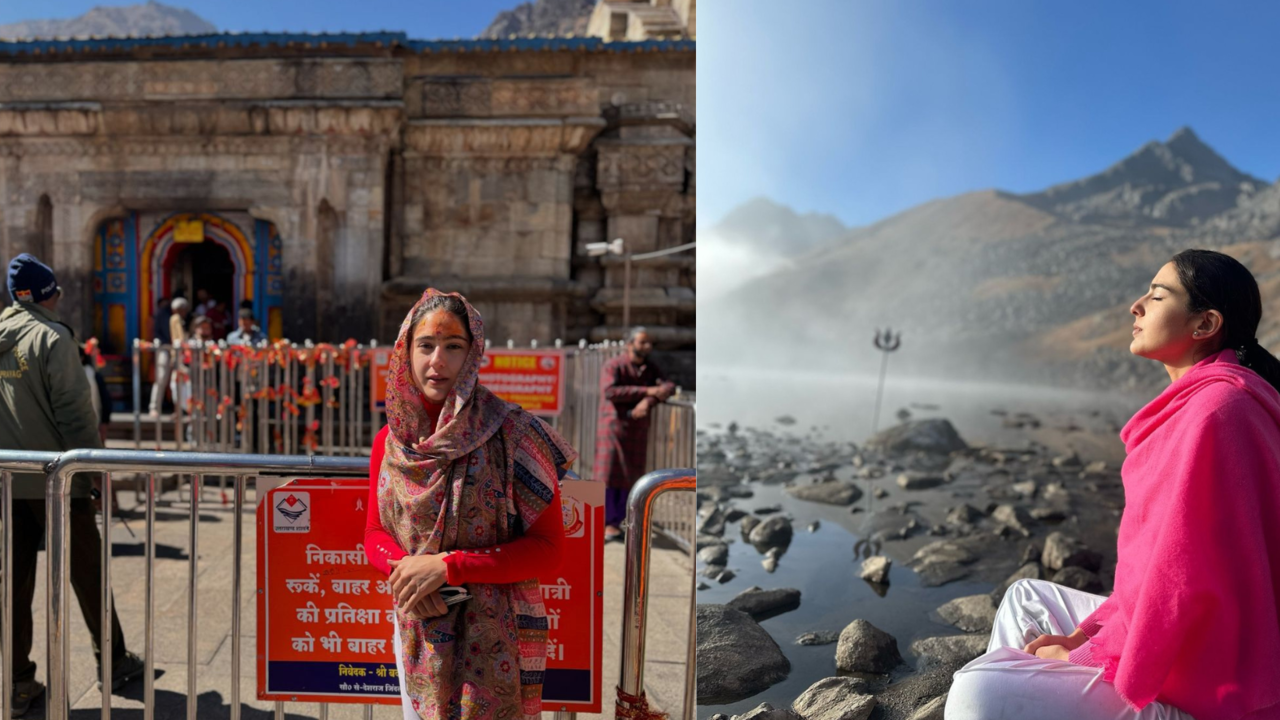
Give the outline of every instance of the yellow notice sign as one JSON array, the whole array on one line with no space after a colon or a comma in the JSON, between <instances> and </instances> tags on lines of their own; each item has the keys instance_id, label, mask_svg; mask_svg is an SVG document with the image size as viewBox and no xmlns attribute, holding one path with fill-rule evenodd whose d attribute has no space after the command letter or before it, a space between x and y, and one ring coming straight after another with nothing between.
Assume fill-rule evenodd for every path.
<instances>
[{"instance_id":1,"label":"yellow notice sign","mask_svg":"<svg viewBox=\"0 0 1280 720\"><path fill-rule=\"evenodd\" d=\"M173 233L174 241L181 243L198 243L203 242L204 238L203 221L198 219L193 220L180 220L176 221Z\"/></svg>"}]
</instances>

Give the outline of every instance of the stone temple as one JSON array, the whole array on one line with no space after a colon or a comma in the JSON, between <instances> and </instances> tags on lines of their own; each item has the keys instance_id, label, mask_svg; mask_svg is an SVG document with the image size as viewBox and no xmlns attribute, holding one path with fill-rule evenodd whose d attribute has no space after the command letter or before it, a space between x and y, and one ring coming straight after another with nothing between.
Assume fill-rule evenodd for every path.
<instances>
[{"instance_id":1,"label":"stone temple","mask_svg":"<svg viewBox=\"0 0 1280 720\"><path fill-rule=\"evenodd\" d=\"M485 316L495 344L616 339L624 334L624 257L587 255L585 245L622 238L626 253L645 253L693 242L695 219L695 43L685 31L642 38L648 3L607 2L595 21L605 37L514 38L505 40L418 41L396 32L337 34L223 34L179 37L0 42L0 256L31 252L54 267L64 290L63 316L81 336L98 336L107 354L127 355L134 338L149 339L157 299L204 289L233 308L248 300L264 331L296 341L392 340L407 309L427 285L463 292ZM695 338L695 262L691 251L631 263L629 322L647 325L660 348L691 361Z\"/></svg>"}]
</instances>

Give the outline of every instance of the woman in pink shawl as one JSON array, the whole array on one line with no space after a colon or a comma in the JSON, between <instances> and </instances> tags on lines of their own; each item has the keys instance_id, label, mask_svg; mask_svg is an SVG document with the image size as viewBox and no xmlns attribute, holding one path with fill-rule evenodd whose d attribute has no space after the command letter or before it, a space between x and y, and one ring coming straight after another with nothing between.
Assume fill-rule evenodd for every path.
<instances>
[{"instance_id":1,"label":"woman in pink shawl","mask_svg":"<svg viewBox=\"0 0 1280 720\"><path fill-rule=\"evenodd\" d=\"M485 346L482 318L461 296L428 289L404 320L390 360L386 403L388 424L374 440L365 549L372 564L389 574L396 609L395 644L405 719L412 720L532 720L540 716L548 626L538 578L557 569L564 537L558 482L577 454L548 425L478 385L478 372Z\"/></svg>"},{"instance_id":2,"label":"woman in pink shawl","mask_svg":"<svg viewBox=\"0 0 1280 720\"><path fill-rule=\"evenodd\" d=\"M1128 453L1121 472L1127 502L1119 527L1114 592L1105 599L1042 581L1019 580L1004 596L986 653L957 672L946 706L945 718L1092 718L1230 720L1280 718L1280 398L1280 362L1256 341L1262 306L1257 282L1243 265L1223 253L1187 249L1161 268L1145 294L1134 303L1131 353L1163 363L1172 383L1128 422L1120 434Z\"/></svg>"}]
</instances>

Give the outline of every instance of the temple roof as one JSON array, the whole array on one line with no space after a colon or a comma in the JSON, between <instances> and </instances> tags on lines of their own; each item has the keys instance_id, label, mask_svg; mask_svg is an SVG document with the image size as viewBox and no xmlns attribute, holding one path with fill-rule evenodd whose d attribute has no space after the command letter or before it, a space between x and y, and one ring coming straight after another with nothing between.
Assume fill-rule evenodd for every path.
<instances>
[{"instance_id":1,"label":"temple roof","mask_svg":"<svg viewBox=\"0 0 1280 720\"><path fill-rule=\"evenodd\" d=\"M132 54L138 51L158 51L167 56L185 51L204 52L226 48L300 50L339 50L346 54L366 50L384 52L399 48L416 53L547 51L609 52L614 53L649 52L694 52L696 45L694 40L607 41L596 37L515 37L507 39L474 39L430 40L410 39L404 32L378 32L334 33L222 33L195 35L152 37L0 41L0 56L62 58L69 55Z\"/></svg>"}]
</instances>

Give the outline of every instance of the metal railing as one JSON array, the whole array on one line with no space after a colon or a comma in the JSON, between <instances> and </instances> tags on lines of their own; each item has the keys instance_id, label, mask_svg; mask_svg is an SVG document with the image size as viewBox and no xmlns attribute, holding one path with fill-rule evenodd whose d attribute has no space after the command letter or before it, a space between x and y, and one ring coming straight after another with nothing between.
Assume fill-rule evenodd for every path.
<instances>
[{"instance_id":1,"label":"metal railing","mask_svg":"<svg viewBox=\"0 0 1280 720\"><path fill-rule=\"evenodd\" d=\"M621 637L621 666L616 705L618 716L643 717L655 715L649 708L644 688L644 669L649 590L649 571L652 548L652 527L658 501L666 494L694 496L696 489L696 472L692 469L670 469L652 472L642 477L631 490L628 499L628 523L630 529L626 536L622 630ZM695 666L696 636L696 594L694 590L694 576L691 571L689 580L690 610L684 703L684 720L693 720L694 714L696 678Z\"/></svg>"},{"instance_id":2,"label":"metal railing","mask_svg":"<svg viewBox=\"0 0 1280 720\"><path fill-rule=\"evenodd\" d=\"M241 713L240 695L242 548L242 518L245 493L250 479L264 476L367 477L368 459L200 453L173 453L119 450L75 450L64 453L13 451L0 451L0 493L3 497L4 618L12 618L12 487L14 471L46 475L46 547L49 551L46 589L48 602L47 653L47 716L52 720L66 720L68 710L69 614L72 607L70 585L70 491L73 475L94 472L104 473L104 487L109 488L111 472L137 472L149 475L146 497L146 591L144 622L144 720L154 719L155 533L156 473L191 475L189 544L187 719L196 719L197 695L198 584L199 508L203 475L218 474L234 477L235 516L232 597L230 718L239 720ZM102 542L102 635L100 641L103 719L110 719L112 663L111 632L112 604L111 561L109 536ZM12 633L9 622L4 622L0 645L4 663L0 683L11 683ZM10 694L0 692L0 718L11 716ZM111 527L111 501L102 502L104 527ZM283 717L283 703L276 703L276 716Z\"/></svg>"},{"instance_id":3,"label":"metal railing","mask_svg":"<svg viewBox=\"0 0 1280 720\"><path fill-rule=\"evenodd\" d=\"M139 450L153 440L152 450L161 450L167 438L172 438L178 451L191 451L368 456L371 440L383 424L383 414L372 408L369 397L371 362L378 343L330 345L281 341L249 347L194 341L178 347L135 341L132 360L133 446ZM626 351L618 341L591 345L562 348L565 359L565 408L551 423L580 453L576 471L585 479L592 479L599 411L601 371L605 362ZM694 409L688 393L682 393L653 409L646 468L687 467L695 464ZM172 415L145 415L141 368L145 360L154 365L164 352L176 376L177 397Z\"/></svg>"}]
</instances>

